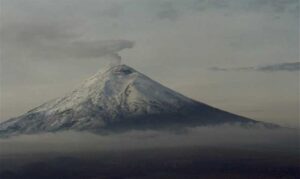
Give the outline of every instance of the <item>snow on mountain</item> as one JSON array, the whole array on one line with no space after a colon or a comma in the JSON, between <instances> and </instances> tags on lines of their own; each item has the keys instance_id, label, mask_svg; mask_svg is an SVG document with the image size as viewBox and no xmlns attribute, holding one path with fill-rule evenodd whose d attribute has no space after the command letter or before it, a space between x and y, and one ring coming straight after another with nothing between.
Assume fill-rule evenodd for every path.
<instances>
[{"instance_id":1,"label":"snow on mountain","mask_svg":"<svg viewBox=\"0 0 300 179\"><path fill-rule=\"evenodd\" d=\"M185 97L184 96L169 89L152 80L144 75L125 65L118 65L107 69L103 72L99 72L84 82L81 86L65 96L56 100L43 105L30 111L31 112L44 112L49 115L65 111L71 109L75 111L80 111L86 108L89 108L89 105L97 106L102 108L107 112L111 113L126 112L126 114L137 114L145 112L150 113L156 113L158 109L165 111L170 111L175 110L183 103L193 103L194 101Z\"/></svg>"},{"instance_id":2,"label":"snow on mountain","mask_svg":"<svg viewBox=\"0 0 300 179\"><path fill-rule=\"evenodd\" d=\"M34 109L19 117L8 120L0 125L0 134L11 134L34 133L69 130L83 130L100 132L105 130L109 131L114 128L121 128L125 129L134 128L138 129L141 128L171 126L174 124L183 125L187 124L192 125L210 124L232 122L256 123L256 121L235 115L209 106L186 97L162 85L130 67L125 65L115 65L101 71L85 81L76 89L62 97L44 104Z\"/></svg>"}]
</instances>

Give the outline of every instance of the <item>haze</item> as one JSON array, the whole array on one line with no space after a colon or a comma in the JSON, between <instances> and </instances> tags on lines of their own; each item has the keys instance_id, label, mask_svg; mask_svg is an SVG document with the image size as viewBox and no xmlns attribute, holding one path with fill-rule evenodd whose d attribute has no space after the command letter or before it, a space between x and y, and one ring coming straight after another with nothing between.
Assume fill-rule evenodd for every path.
<instances>
[{"instance_id":1,"label":"haze","mask_svg":"<svg viewBox=\"0 0 300 179\"><path fill-rule=\"evenodd\" d=\"M143 149L156 149L172 147L196 147L200 148L207 147L213 147L233 149L241 149L245 150L277 152L285 153L295 155L299 154L299 139L297 134L297 130L285 129L267 129L257 126L248 129L238 126L224 125L218 126L200 127L186 128L172 131L168 130L134 130L122 133L112 133L105 135L98 135L87 132L82 132L68 131L56 133L45 133L33 135L21 135L8 138L0 138L1 149L0 152L0 157L11 156L18 154L24 154L55 153L70 153L83 152L88 153L110 151L123 151Z\"/></svg>"}]
</instances>

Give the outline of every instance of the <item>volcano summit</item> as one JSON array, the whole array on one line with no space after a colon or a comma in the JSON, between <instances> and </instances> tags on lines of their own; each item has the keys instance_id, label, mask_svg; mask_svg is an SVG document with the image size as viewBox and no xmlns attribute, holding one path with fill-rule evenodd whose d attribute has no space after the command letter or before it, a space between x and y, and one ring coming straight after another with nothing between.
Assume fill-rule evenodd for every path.
<instances>
[{"instance_id":1,"label":"volcano summit","mask_svg":"<svg viewBox=\"0 0 300 179\"><path fill-rule=\"evenodd\" d=\"M223 111L184 96L156 82L143 74L128 66L124 65L117 65L108 68L97 73L88 79L76 89L64 96L55 100L50 101L40 106L29 111L23 115L11 119L0 124L0 134L5 136L23 134L31 134L47 132L55 132L68 130L87 131L101 133L120 131L124 131L132 129L140 130L145 129L171 128L176 127L203 125L212 125L230 123L238 123L244 125L250 125L258 123L265 124L260 122L233 114Z\"/></svg>"}]
</instances>

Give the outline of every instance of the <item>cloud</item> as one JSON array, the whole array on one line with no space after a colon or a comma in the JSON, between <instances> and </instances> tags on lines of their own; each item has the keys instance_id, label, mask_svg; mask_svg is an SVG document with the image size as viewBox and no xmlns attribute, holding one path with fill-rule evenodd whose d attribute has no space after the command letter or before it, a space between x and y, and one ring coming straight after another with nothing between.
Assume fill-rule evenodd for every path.
<instances>
[{"instance_id":1,"label":"cloud","mask_svg":"<svg viewBox=\"0 0 300 179\"><path fill-rule=\"evenodd\" d=\"M293 150L297 151L297 129L266 129L258 127L256 128L242 128L238 126L224 125L222 126L201 127L187 128L185 130L180 132L162 131L151 130L139 131L130 131L123 133L104 135L96 135L91 133L81 132L73 132L49 133L37 135L30 135L18 136L6 139L0 139L1 150L0 154L23 153L28 153L56 151L64 152L85 151L119 150L126 150L152 148L194 146L202 146L237 147L244 147L247 149L259 149L259 147L270 147L274 150L284 150L288 151Z\"/></svg>"},{"instance_id":2,"label":"cloud","mask_svg":"<svg viewBox=\"0 0 300 179\"><path fill-rule=\"evenodd\" d=\"M120 51L127 48L131 48L135 45L133 41L125 40L92 40L84 39L82 33L74 31L72 27L64 24L56 23L44 23L24 22L26 23L8 24L2 24L0 34L2 38L1 48L4 48L4 55L8 57L17 56L23 57L40 58L40 60L53 59L58 59L62 60L72 58L73 60L80 59L96 58L112 54L115 55Z\"/></svg>"},{"instance_id":3,"label":"cloud","mask_svg":"<svg viewBox=\"0 0 300 179\"><path fill-rule=\"evenodd\" d=\"M105 16L112 18L117 18L122 16L124 12L124 6L120 5L122 4L113 3L115 4L111 4L107 9L104 9L102 14Z\"/></svg>"},{"instance_id":4,"label":"cloud","mask_svg":"<svg viewBox=\"0 0 300 179\"><path fill-rule=\"evenodd\" d=\"M57 55L57 52L61 54L62 56L66 56L78 58L96 58L101 57L107 55L115 55L120 51L127 48L132 48L134 44L134 42L127 40L107 40L103 41L103 40L92 41L78 40L79 41L75 41L67 43L63 45L59 48L54 48L54 46L52 46L56 53L55 52L51 53Z\"/></svg>"},{"instance_id":5,"label":"cloud","mask_svg":"<svg viewBox=\"0 0 300 179\"><path fill-rule=\"evenodd\" d=\"M276 12L292 11L299 10L299 1L297 0L254 0L252 3L250 0L249 4L253 6L255 8L260 8L265 9L266 7L270 7Z\"/></svg>"},{"instance_id":6,"label":"cloud","mask_svg":"<svg viewBox=\"0 0 300 179\"><path fill-rule=\"evenodd\" d=\"M173 3L171 2L166 2L161 5L161 10L157 13L157 17L160 19L176 20L179 16L179 11L175 8Z\"/></svg>"},{"instance_id":7,"label":"cloud","mask_svg":"<svg viewBox=\"0 0 300 179\"><path fill-rule=\"evenodd\" d=\"M300 62L290 62L288 63L281 63L269 65L258 66L256 67L248 67L230 68L214 67L210 68L210 69L214 71L255 71L270 72L285 71L289 72L300 71Z\"/></svg>"},{"instance_id":8,"label":"cloud","mask_svg":"<svg viewBox=\"0 0 300 179\"><path fill-rule=\"evenodd\" d=\"M194 9L203 10L214 8L216 9L220 9L233 8L242 10L247 11L267 11L279 13L284 12L289 12L297 14L297 13L299 9L299 1L297 0L226 0L228 1L222 0L195 0L194 3Z\"/></svg>"},{"instance_id":9,"label":"cloud","mask_svg":"<svg viewBox=\"0 0 300 179\"><path fill-rule=\"evenodd\" d=\"M278 71L291 71L289 72L295 71L299 71L300 69L300 62L292 62L290 63L282 63L271 65L262 66L257 68L256 69L256 70L261 71L271 71L269 72Z\"/></svg>"},{"instance_id":10,"label":"cloud","mask_svg":"<svg viewBox=\"0 0 300 179\"><path fill-rule=\"evenodd\" d=\"M104 39L102 34L88 39L86 31L80 27L77 22L45 20L35 19L36 20L24 19L21 22L16 20L6 20L1 23L0 31L1 67L0 71L1 75L0 79L2 84L14 84L23 85L29 83L46 83L58 77L54 76L62 76L62 74L59 75L57 69L65 73L73 68L76 73L80 74L76 68L88 64L87 59L93 64L98 64L100 69L102 63L119 63L121 59L119 52L125 49L133 48L135 42L118 38ZM45 77L51 73L52 77ZM49 70L52 66L52 72Z\"/></svg>"},{"instance_id":11,"label":"cloud","mask_svg":"<svg viewBox=\"0 0 300 179\"><path fill-rule=\"evenodd\" d=\"M254 67L249 67L235 68L230 68L216 67L211 67L210 70L215 71L239 71L248 70L252 70L253 68Z\"/></svg>"}]
</instances>

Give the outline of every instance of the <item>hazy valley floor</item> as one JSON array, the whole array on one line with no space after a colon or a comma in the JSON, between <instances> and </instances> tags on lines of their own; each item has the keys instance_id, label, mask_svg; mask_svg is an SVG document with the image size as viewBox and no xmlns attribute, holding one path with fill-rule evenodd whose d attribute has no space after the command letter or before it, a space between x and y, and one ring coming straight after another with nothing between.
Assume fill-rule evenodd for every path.
<instances>
[{"instance_id":1,"label":"hazy valley floor","mask_svg":"<svg viewBox=\"0 0 300 179\"><path fill-rule=\"evenodd\" d=\"M25 154L1 156L0 162L1 166L0 179L11 179L20 178L24 179L47 178L52 179L59 178L66 179L70 178L74 179L105 178L185 178L299 178L300 174L299 155L286 153L238 149L207 147L178 147L174 148L154 149L146 149L122 151L109 151L82 153L61 153Z\"/></svg>"},{"instance_id":2,"label":"hazy valley floor","mask_svg":"<svg viewBox=\"0 0 300 179\"><path fill-rule=\"evenodd\" d=\"M274 130L259 128L251 129L229 126L222 126L218 127L197 127L175 132L144 130L146 131L131 131L120 134L114 134L101 136L82 132L75 132L53 133L13 137L6 139L0 139L0 179L111 179L151 179L182 178L186 179L207 178L227 178L231 179L238 178L283 178L288 179L300 178L299 131L295 129L278 129Z\"/></svg>"}]
</instances>

